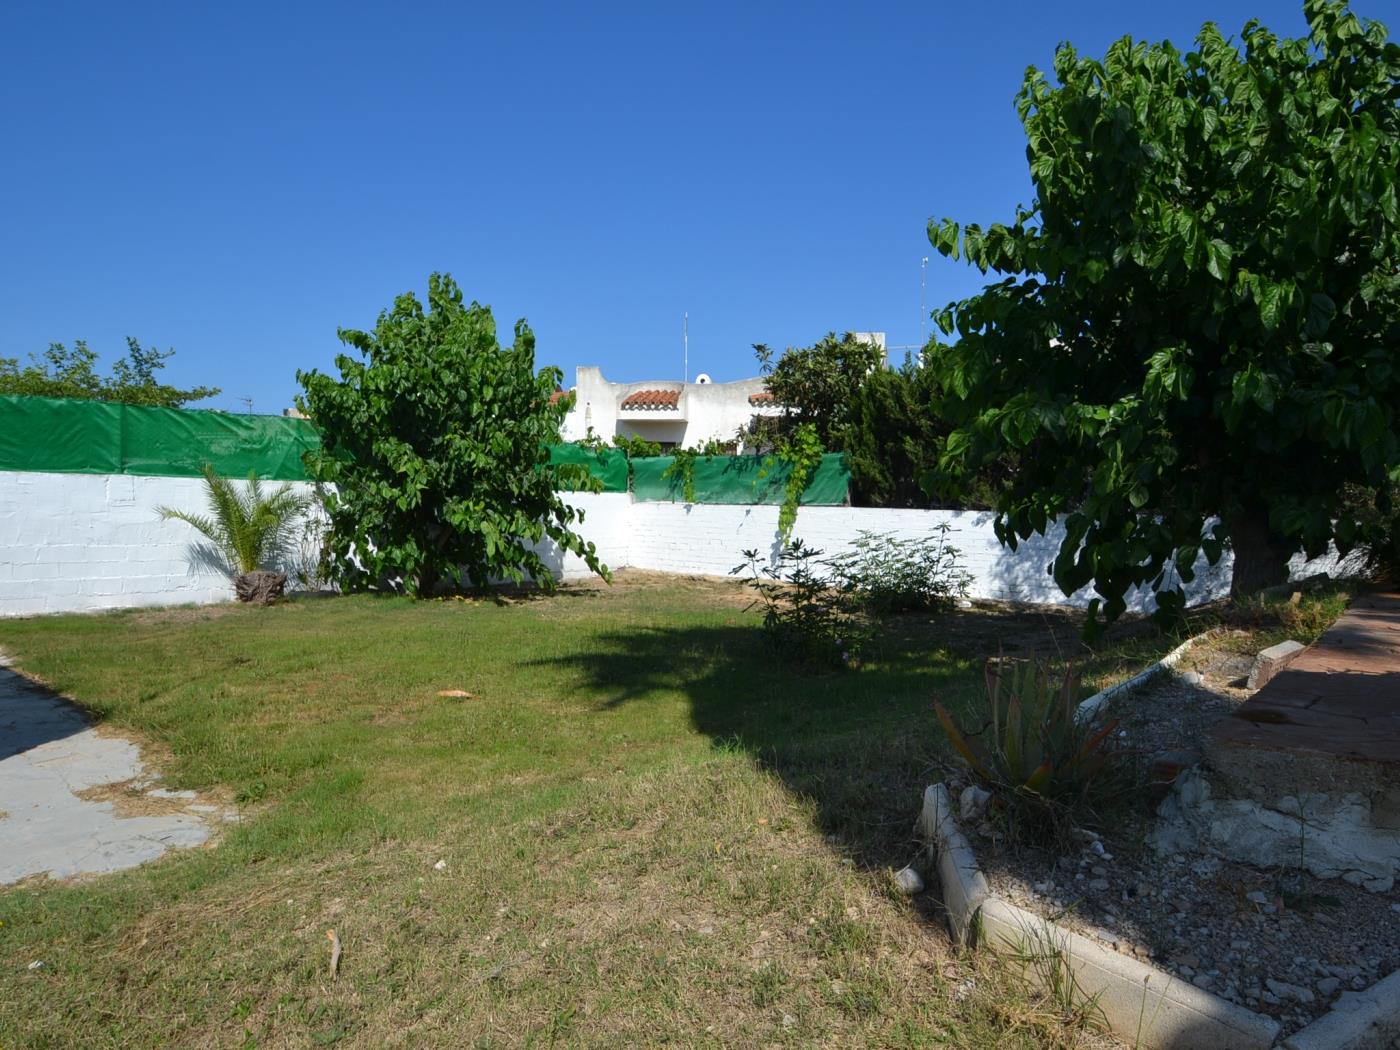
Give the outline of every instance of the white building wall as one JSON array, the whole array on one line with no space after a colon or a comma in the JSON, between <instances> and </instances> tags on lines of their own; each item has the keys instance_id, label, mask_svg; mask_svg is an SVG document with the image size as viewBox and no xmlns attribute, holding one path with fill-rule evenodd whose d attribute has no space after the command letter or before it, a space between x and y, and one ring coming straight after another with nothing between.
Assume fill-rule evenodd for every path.
<instances>
[{"instance_id":1,"label":"white building wall","mask_svg":"<svg viewBox=\"0 0 1400 1050\"><path fill-rule=\"evenodd\" d=\"M586 366L577 368L574 405L565 418L562 435L567 442L585 438L590 430L605 441L619 434L633 434L652 440L677 443L684 447L699 447L710 439L728 441L757 414L775 414L779 410L771 405L751 406L748 397L766 390L765 381L760 377L725 383L684 383L660 380L631 383L613 383L606 380L598 367ZM680 394L678 410L624 410L620 407L628 395L641 390L678 390Z\"/></svg>"},{"instance_id":2,"label":"white building wall","mask_svg":"<svg viewBox=\"0 0 1400 1050\"><path fill-rule=\"evenodd\" d=\"M200 510L205 502L203 479L0 472L0 617L232 600L232 583L202 555L203 538L187 524L159 519L158 505ZM777 507L634 502L627 493L579 494L564 497L585 514L576 531L597 545L599 558L613 570L628 567L674 573L722 576L741 563L744 549L754 548L770 559L778 554ZM1058 548L1059 533L1034 538L1012 553L999 545L986 512L931 511L836 507L802 507L794 534L830 555L848 549L863 530L906 537L926 536L943 521L953 528L947 540L962 550L961 564L973 575L972 596L1036 603L1067 602L1045 570ZM1194 603L1222 596L1229 590L1229 554L1213 569L1202 564L1188 594ZM590 576L583 561L546 543L540 547L549 568L567 581ZM1307 563L1295 558L1294 576L1339 569L1334 556ZM1140 593L1130 605L1139 610L1151 607L1147 595ZM1069 601L1083 606L1093 594L1086 588Z\"/></svg>"}]
</instances>

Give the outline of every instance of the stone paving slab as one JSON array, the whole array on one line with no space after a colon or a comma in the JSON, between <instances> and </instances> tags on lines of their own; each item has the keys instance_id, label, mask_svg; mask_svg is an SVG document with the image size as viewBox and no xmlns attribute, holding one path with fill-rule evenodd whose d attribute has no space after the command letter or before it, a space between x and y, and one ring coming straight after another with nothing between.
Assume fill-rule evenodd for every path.
<instances>
[{"instance_id":1,"label":"stone paving slab","mask_svg":"<svg viewBox=\"0 0 1400 1050\"><path fill-rule=\"evenodd\" d=\"M1221 721L1212 731L1212 744L1233 749L1261 749L1391 767L1390 776L1400 775L1400 594L1367 594L1356 599L1346 613L1310 647L1242 705L1233 717Z\"/></svg>"},{"instance_id":2,"label":"stone paving slab","mask_svg":"<svg viewBox=\"0 0 1400 1050\"><path fill-rule=\"evenodd\" d=\"M0 886L40 873L59 878L116 871L154 859L172 848L197 846L207 841L213 831L206 815L189 811L121 817L111 801L88 801L77 793L148 776L136 746L129 740L97 731L77 708L0 666Z\"/></svg>"}]
</instances>

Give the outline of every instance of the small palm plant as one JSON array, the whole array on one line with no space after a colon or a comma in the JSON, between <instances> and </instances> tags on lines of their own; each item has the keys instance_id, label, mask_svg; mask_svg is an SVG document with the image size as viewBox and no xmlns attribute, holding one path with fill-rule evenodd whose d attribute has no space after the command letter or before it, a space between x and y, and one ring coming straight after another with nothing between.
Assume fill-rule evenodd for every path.
<instances>
[{"instance_id":1,"label":"small palm plant","mask_svg":"<svg viewBox=\"0 0 1400 1050\"><path fill-rule=\"evenodd\" d=\"M286 583L286 574L264 568L288 549L296 519L309 507L310 498L296 493L288 483L267 495L255 471L250 473L245 489L214 472L212 465L206 464L203 469L209 506L209 515L196 514L162 506L157 509L163 519L185 521L205 536L226 562L239 600L267 603L280 596Z\"/></svg>"}]
</instances>

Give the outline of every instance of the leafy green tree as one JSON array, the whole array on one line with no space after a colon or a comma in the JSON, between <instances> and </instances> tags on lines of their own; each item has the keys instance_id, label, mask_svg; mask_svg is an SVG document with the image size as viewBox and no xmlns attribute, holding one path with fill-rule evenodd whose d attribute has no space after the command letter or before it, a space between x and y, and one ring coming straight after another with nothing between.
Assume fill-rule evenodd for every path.
<instances>
[{"instance_id":1,"label":"leafy green tree","mask_svg":"<svg viewBox=\"0 0 1400 1050\"><path fill-rule=\"evenodd\" d=\"M784 416L778 423L769 425L769 434L751 434L771 441L779 434L789 431L798 423L811 424L824 447L835 450L842 447L853 404L860 389L871 374L886 367L885 353L879 346L857 339L851 332L839 337L829 333L810 348L787 348L775 361L773 351L762 343L754 346L769 391L784 410Z\"/></svg>"},{"instance_id":2,"label":"leafy green tree","mask_svg":"<svg viewBox=\"0 0 1400 1050\"><path fill-rule=\"evenodd\" d=\"M17 358L0 358L0 394L92 399L148 406L179 408L190 402L216 396L221 390L213 387L178 388L158 382L156 374L174 354L174 350L161 351L154 348L143 348L135 338L127 337L127 355L115 363L109 376L101 376L97 370L98 355L79 339L71 349L61 343L52 343L42 355L30 354L30 363L22 366Z\"/></svg>"},{"instance_id":3,"label":"leafy green tree","mask_svg":"<svg viewBox=\"0 0 1400 1050\"><path fill-rule=\"evenodd\" d=\"M1092 581L1110 619L1123 611L1130 586L1151 584L1163 612L1178 610L1198 552L1218 560L1227 541L1235 553L1233 592L1242 595L1285 578L1287 557L1301 546L1311 553L1365 539L1341 498L1345 482L1381 488L1400 462L1400 198L1400 51L1380 23L1360 21L1341 3L1307 0L1310 39L1279 39L1252 21L1235 43L1207 23L1192 52L1120 39L1099 62L1062 45L1054 61L1054 82L1032 68L1017 98L1036 198L1008 225L979 226L932 220L928 236L937 250L1003 276L935 317L956 344L931 348L927 358L946 392L942 409L955 426L943 462L956 475L1010 451L1020 467L997 502L999 535L1011 547L1065 515L1067 533L1052 572L1066 594Z\"/></svg>"},{"instance_id":4,"label":"leafy green tree","mask_svg":"<svg viewBox=\"0 0 1400 1050\"><path fill-rule=\"evenodd\" d=\"M547 446L557 439L567 404L550 398L562 376L557 368L534 371L534 335L523 320L516 323L514 345L501 348L491 310L474 302L464 306L461 291L449 275L431 275L426 309L411 292L397 297L391 310L381 313L373 332L340 329L339 338L359 353L336 357L339 378L316 371L297 373L305 392L297 402L322 431L323 446L307 458L314 477L335 487L325 500L330 523L329 551L339 580L348 587L399 586L422 597L449 586L533 579L547 589L554 581L534 545L547 539L606 576L593 547L571 529L584 515L561 500L557 490L597 488L584 465L550 465Z\"/></svg>"},{"instance_id":5,"label":"leafy green tree","mask_svg":"<svg viewBox=\"0 0 1400 1050\"><path fill-rule=\"evenodd\" d=\"M935 410L938 390L931 373L911 358L899 369L876 369L856 391L843 441L852 478L852 498L857 505L887 507L926 507L930 503L920 481L936 470L940 450L949 429Z\"/></svg>"}]
</instances>

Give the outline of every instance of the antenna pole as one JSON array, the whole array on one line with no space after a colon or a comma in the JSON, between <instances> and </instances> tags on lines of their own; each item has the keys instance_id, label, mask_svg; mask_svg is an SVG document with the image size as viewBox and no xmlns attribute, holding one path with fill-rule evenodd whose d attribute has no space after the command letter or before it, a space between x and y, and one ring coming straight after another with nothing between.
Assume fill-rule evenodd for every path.
<instances>
[{"instance_id":1,"label":"antenna pole","mask_svg":"<svg viewBox=\"0 0 1400 1050\"><path fill-rule=\"evenodd\" d=\"M921 352L925 341L925 328L927 313L925 302L926 282L926 273L929 257L923 257L921 263L920 319L920 346Z\"/></svg>"},{"instance_id":2,"label":"antenna pole","mask_svg":"<svg viewBox=\"0 0 1400 1050\"><path fill-rule=\"evenodd\" d=\"M684 349L683 368L683 383L688 383L688 311L683 316L683 345Z\"/></svg>"}]
</instances>

